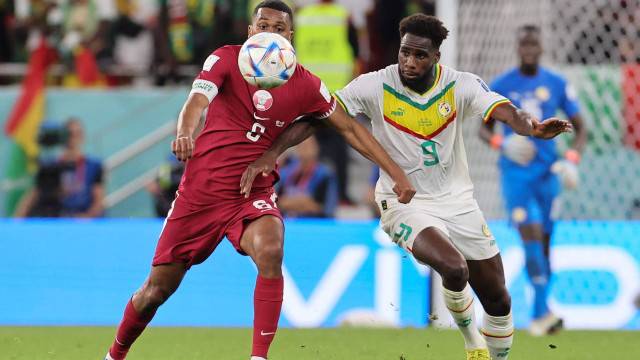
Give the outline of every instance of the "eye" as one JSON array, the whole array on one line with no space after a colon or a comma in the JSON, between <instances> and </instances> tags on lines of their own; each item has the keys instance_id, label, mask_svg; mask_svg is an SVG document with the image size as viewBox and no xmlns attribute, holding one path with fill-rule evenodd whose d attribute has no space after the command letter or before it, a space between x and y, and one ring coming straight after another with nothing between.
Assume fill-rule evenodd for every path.
<instances>
[{"instance_id":1,"label":"eye","mask_svg":"<svg viewBox=\"0 0 640 360\"><path fill-rule=\"evenodd\" d=\"M426 57L426 55L422 54L418 54L416 57L420 60L424 60Z\"/></svg>"},{"instance_id":2,"label":"eye","mask_svg":"<svg viewBox=\"0 0 640 360\"><path fill-rule=\"evenodd\" d=\"M277 27L277 32L279 33L283 33L284 32L284 28L279 27L278 29Z\"/></svg>"},{"instance_id":3,"label":"eye","mask_svg":"<svg viewBox=\"0 0 640 360\"><path fill-rule=\"evenodd\" d=\"M259 24L258 27L260 30L265 30L267 29L267 25L265 24Z\"/></svg>"}]
</instances>

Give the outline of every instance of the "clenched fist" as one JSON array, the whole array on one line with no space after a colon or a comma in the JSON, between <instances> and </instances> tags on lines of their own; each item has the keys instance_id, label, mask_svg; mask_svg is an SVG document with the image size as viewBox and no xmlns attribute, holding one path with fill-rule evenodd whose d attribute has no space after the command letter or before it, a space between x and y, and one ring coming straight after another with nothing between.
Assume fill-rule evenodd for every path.
<instances>
[{"instance_id":1,"label":"clenched fist","mask_svg":"<svg viewBox=\"0 0 640 360\"><path fill-rule=\"evenodd\" d=\"M172 141L171 145L172 151L178 160L184 162L191 158L193 153L194 145L194 141L191 136L179 136L174 140Z\"/></svg>"}]
</instances>

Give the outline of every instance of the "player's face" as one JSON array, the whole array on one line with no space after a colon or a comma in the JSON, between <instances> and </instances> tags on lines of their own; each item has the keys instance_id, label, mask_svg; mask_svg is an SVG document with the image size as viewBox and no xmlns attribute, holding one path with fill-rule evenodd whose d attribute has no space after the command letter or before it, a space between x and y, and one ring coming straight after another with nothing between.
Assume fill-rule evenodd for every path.
<instances>
[{"instance_id":1,"label":"player's face","mask_svg":"<svg viewBox=\"0 0 640 360\"><path fill-rule=\"evenodd\" d=\"M522 35L519 41L518 49L518 53L522 65L531 66L538 65L540 57L542 53L542 48L540 40L539 35L533 32Z\"/></svg>"},{"instance_id":2,"label":"player's face","mask_svg":"<svg viewBox=\"0 0 640 360\"><path fill-rule=\"evenodd\" d=\"M440 53L433 45L431 39L407 33L402 37L398 57L399 71L404 80L411 82L425 80L432 70L433 66L439 61Z\"/></svg>"},{"instance_id":3,"label":"player's face","mask_svg":"<svg viewBox=\"0 0 640 360\"><path fill-rule=\"evenodd\" d=\"M293 33L292 28L292 23L288 13L268 8L260 8L253 18L253 23L249 25L248 34L249 37L262 32L267 32L276 33L284 37L291 42Z\"/></svg>"}]
</instances>

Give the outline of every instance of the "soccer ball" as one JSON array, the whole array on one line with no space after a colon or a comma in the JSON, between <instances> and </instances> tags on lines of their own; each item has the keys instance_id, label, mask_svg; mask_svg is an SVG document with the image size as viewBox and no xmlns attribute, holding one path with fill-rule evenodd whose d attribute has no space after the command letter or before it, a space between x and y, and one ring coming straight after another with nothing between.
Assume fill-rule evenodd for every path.
<instances>
[{"instance_id":1,"label":"soccer ball","mask_svg":"<svg viewBox=\"0 0 640 360\"><path fill-rule=\"evenodd\" d=\"M242 46L238 58L238 64L241 74L248 83L262 89L270 89L284 84L291 78L295 70L296 64L296 58L295 51L287 39L275 33L261 32L249 38Z\"/></svg>"}]
</instances>

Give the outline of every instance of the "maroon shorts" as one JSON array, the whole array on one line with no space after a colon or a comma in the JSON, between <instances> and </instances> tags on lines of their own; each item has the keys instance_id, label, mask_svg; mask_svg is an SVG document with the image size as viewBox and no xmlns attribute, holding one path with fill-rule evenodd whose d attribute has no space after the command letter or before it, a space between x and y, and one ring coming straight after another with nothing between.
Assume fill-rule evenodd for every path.
<instances>
[{"instance_id":1,"label":"maroon shorts","mask_svg":"<svg viewBox=\"0 0 640 360\"><path fill-rule=\"evenodd\" d=\"M172 263L185 263L188 268L195 264L201 263L209 257L224 237L228 239L239 253L245 255L240 246L240 240L245 228L250 221L265 215L272 215L282 219L281 213L275 205L275 194L272 191L252 194L248 199L221 200L209 206L197 206L190 204L178 195L175 201L163 227L157 246L152 265L156 265Z\"/></svg>"}]
</instances>

